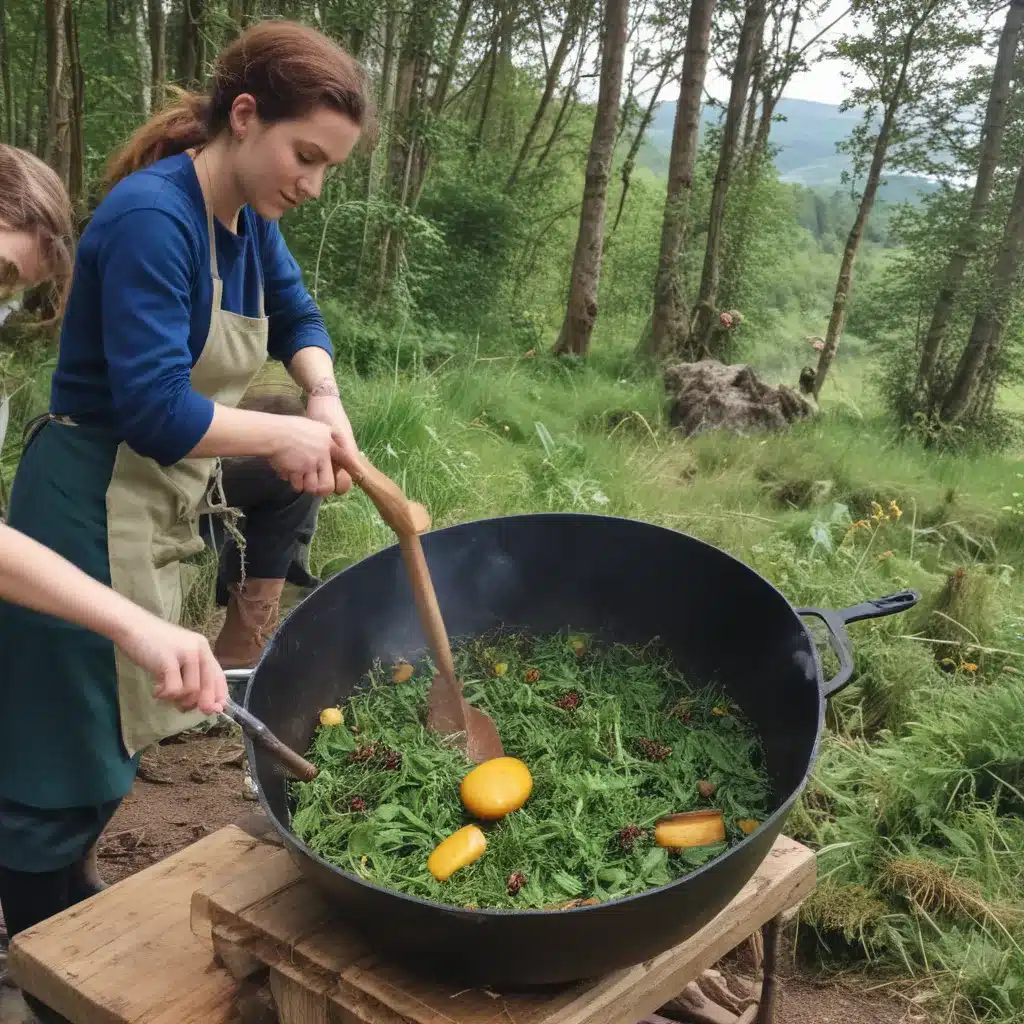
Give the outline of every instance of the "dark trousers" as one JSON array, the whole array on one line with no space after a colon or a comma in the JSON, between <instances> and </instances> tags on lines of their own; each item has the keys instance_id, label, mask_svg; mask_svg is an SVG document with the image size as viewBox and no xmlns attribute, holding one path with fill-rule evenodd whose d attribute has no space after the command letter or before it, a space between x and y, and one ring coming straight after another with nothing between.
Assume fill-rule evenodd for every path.
<instances>
[{"instance_id":1,"label":"dark trousers","mask_svg":"<svg viewBox=\"0 0 1024 1024\"><path fill-rule=\"evenodd\" d=\"M227 504L241 511L240 531L245 540L245 576L259 579L282 579L301 587L314 587L320 582L308 571L308 547L312 540L321 501L319 497L295 491L288 482L281 479L266 460L258 457L231 457L222 460L223 484ZM203 538L218 552L219 562L217 601L222 607L228 603L229 585L241 579L241 563L237 544L217 516L206 516L203 525Z\"/></svg>"}]
</instances>

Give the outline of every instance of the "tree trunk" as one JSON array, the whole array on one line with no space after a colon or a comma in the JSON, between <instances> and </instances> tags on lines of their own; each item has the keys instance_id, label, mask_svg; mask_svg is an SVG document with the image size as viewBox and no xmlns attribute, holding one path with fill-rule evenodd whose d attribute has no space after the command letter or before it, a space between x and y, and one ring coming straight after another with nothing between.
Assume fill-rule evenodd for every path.
<instances>
[{"instance_id":1,"label":"tree trunk","mask_svg":"<svg viewBox=\"0 0 1024 1024\"><path fill-rule=\"evenodd\" d=\"M481 106L481 110L472 148L472 154L474 159L482 146L495 80L498 63L499 34L496 29L487 58L488 62L488 73Z\"/></svg>"},{"instance_id":2,"label":"tree trunk","mask_svg":"<svg viewBox=\"0 0 1024 1024\"><path fill-rule=\"evenodd\" d=\"M1000 251L992 273L992 289L987 303L976 314L969 339L959 362L954 379L943 401L940 415L943 422L954 422L962 416L970 401L982 366L987 362L992 362L999 354L1003 324L1012 303L1024 239L1024 164L1019 172Z\"/></svg>"},{"instance_id":3,"label":"tree trunk","mask_svg":"<svg viewBox=\"0 0 1024 1024\"><path fill-rule=\"evenodd\" d=\"M461 0L444 63L440 70L433 92L428 100L422 95L427 83L430 59L428 54L421 56L423 71L421 78L422 85L420 102L428 109L432 118L439 118L443 110L451 80L461 52L473 0ZM425 183L431 155L421 137L414 148L411 182L409 189L409 205L415 209Z\"/></svg>"},{"instance_id":4,"label":"tree trunk","mask_svg":"<svg viewBox=\"0 0 1024 1024\"><path fill-rule=\"evenodd\" d=\"M860 242L877 194L895 118L902 102L917 29L923 21L923 14L916 26L909 31L903 48L900 72L884 114L883 121L876 140L864 190L855 220L848 236L837 281L832 310L823 349L820 354L813 387L813 396L818 398L842 335L848 302L852 287L853 269Z\"/></svg>"},{"instance_id":5,"label":"tree trunk","mask_svg":"<svg viewBox=\"0 0 1024 1024\"><path fill-rule=\"evenodd\" d=\"M200 86L203 73L204 53L204 42L202 29L203 11L203 0L183 0L183 19L179 60L179 77L186 88L195 89Z\"/></svg>"},{"instance_id":6,"label":"tree trunk","mask_svg":"<svg viewBox=\"0 0 1024 1024\"><path fill-rule=\"evenodd\" d=\"M65 33L68 55L68 74L70 89L70 119L68 192L77 218L83 218L86 208L85 181L84 100L84 74L81 59L77 18L72 3L68 2L65 8Z\"/></svg>"},{"instance_id":7,"label":"tree trunk","mask_svg":"<svg viewBox=\"0 0 1024 1024\"><path fill-rule=\"evenodd\" d=\"M572 269L566 316L554 348L556 354L586 355L597 313L598 290L603 246L605 206L615 139L623 74L628 15L628 0L607 0L597 108L588 156L581 216Z\"/></svg>"},{"instance_id":8,"label":"tree trunk","mask_svg":"<svg viewBox=\"0 0 1024 1024\"><path fill-rule=\"evenodd\" d=\"M927 399L958 294L969 262L976 250L993 188L1006 121L1017 46L1024 20L1024 0L1012 0L1001 35L982 135L979 168L969 211L956 237L958 244L948 262L935 304L929 328L924 340L917 382L918 393Z\"/></svg>"},{"instance_id":9,"label":"tree trunk","mask_svg":"<svg viewBox=\"0 0 1024 1024\"><path fill-rule=\"evenodd\" d=\"M164 104L166 83L166 14L162 0L148 0L148 29L151 71L150 105L152 110L158 109Z\"/></svg>"},{"instance_id":10,"label":"tree trunk","mask_svg":"<svg viewBox=\"0 0 1024 1024\"><path fill-rule=\"evenodd\" d=\"M429 67L434 22L431 10L423 0L417 0L410 14L399 56L388 153L387 174L388 195L396 205L404 207L409 203L416 160L418 122L422 105L424 81ZM380 253L378 277L378 298L386 293L392 284L404 258L404 238L388 230L385 234Z\"/></svg>"},{"instance_id":11,"label":"tree trunk","mask_svg":"<svg viewBox=\"0 0 1024 1024\"><path fill-rule=\"evenodd\" d=\"M769 90L763 90L760 116L754 142L754 152L763 157L767 152L772 122L778 100L780 95Z\"/></svg>"},{"instance_id":12,"label":"tree trunk","mask_svg":"<svg viewBox=\"0 0 1024 1024\"><path fill-rule=\"evenodd\" d=\"M765 61L763 33L763 27L762 32L757 38L755 54L752 64L752 72L749 87L749 96L747 100L746 117L740 151L740 157L750 152L754 143L755 135L755 123L760 97Z\"/></svg>"},{"instance_id":13,"label":"tree trunk","mask_svg":"<svg viewBox=\"0 0 1024 1024\"><path fill-rule=\"evenodd\" d=\"M657 104L660 93L672 71L672 62L666 60L658 81L652 92L645 110L638 125L621 169L622 187L615 219L611 231L615 232L621 218L631 182L631 177L636 158L642 145L646 132L653 118L654 110Z\"/></svg>"},{"instance_id":14,"label":"tree trunk","mask_svg":"<svg viewBox=\"0 0 1024 1024\"><path fill-rule=\"evenodd\" d=\"M765 0L747 0L738 46L710 209L707 240L696 313L688 345L690 358L696 359L710 353L710 344L720 272L722 242L727 197L756 48L763 33L766 16Z\"/></svg>"},{"instance_id":15,"label":"tree trunk","mask_svg":"<svg viewBox=\"0 0 1024 1024\"><path fill-rule=\"evenodd\" d=\"M472 10L473 0L461 0L445 60L440 72L430 103L432 115L438 118L442 113L450 86L464 42L467 24Z\"/></svg>"},{"instance_id":16,"label":"tree trunk","mask_svg":"<svg viewBox=\"0 0 1024 1024\"><path fill-rule=\"evenodd\" d=\"M68 184L70 161L69 118L69 86L67 70L67 43L65 31L65 9L69 0L45 0L47 73L47 119L44 158L57 172L64 184Z\"/></svg>"},{"instance_id":17,"label":"tree trunk","mask_svg":"<svg viewBox=\"0 0 1024 1024\"><path fill-rule=\"evenodd\" d=\"M586 55L589 30L589 26L585 14L581 28L577 58L572 77L568 86L565 90L553 127L543 148L537 159L536 168L540 168L551 154L555 143L559 138L571 112L573 102L582 74L582 67Z\"/></svg>"},{"instance_id":18,"label":"tree trunk","mask_svg":"<svg viewBox=\"0 0 1024 1024\"><path fill-rule=\"evenodd\" d=\"M690 332L690 317L679 267L680 256L687 234L704 85L706 74L711 29L716 0L691 0L680 93L676 109L669 164L666 202L663 220L659 260L654 290L654 303L650 329L640 342L643 355L658 359L682 347Z\"/></svg>"},{"instance_id":19,"label":"tree trunk","mask_svg":"<svg viewBox=\"0 0 1024 1024\"><path fill-rule=\"evenodd\" d=\"M33 51L31 65L25 93L25 114L23 120L21 146L41 154L42 146L38 138L33 139L33 129L34 125L33 114L35 109L36 91L36 84L38 72L41 26L44 20L43 12L37 9L33 35Z\"/></svg>"},{"instance_id":20,"label":"tree trunk","mask_svg":"<svg viewBox=\"0 0 1024 1024\"><path fill-rule=\"evenodd\" d=\"M518 177L527 161L535 138L552 99L560 77L562 68L574 40L576 29L575 7L570 11L555 51L549 63L543 92L506 184L506 191L512 191L517 183Z\"/></svg>"},{"instance_id":21,"label":"tree trunk","mask_svg":"<svg viewBox=\"0 0 1024 1024\"><path fill-rule=\"evenodd\" d=\"M12 85L8 34L6 16L6 5L5 0L0 0L0 73L2 80L6 126L5 141L12 146L17 145L17 122L14 93Z\"/></svg>"}]
</instances>

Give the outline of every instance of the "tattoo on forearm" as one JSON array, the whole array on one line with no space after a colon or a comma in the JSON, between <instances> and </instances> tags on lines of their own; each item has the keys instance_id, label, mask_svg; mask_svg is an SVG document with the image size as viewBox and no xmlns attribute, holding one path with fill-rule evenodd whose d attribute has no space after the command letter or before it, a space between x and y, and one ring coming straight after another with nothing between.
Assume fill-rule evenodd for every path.
<instances>
[{"instance_id":1,"label":"tattoo on forearm","mask_svg":"<svg viewBox=\"0 0 1024 1024\"><path fill-rule=\"evenodd\" d=\"M310 397L340 397L340 393L336 381L331 377L325 377L316 382L309 392Z\"/></svg>"}]
</instances>

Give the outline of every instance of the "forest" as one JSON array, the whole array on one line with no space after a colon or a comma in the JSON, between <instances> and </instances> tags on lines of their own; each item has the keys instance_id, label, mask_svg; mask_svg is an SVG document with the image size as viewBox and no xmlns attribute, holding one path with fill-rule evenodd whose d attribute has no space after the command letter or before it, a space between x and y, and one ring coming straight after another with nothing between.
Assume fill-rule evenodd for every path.
<instances>
[{"instance_id":1,"label":"forest","mask_svg":"<svg viewBox=\"0 0 1024 1024\"><path fill-rule=\"evenodd\" d=\"M63 176L83 228L103 193L103 166L112 151L177 89L202 89L219 48L247 25L265 17L297 19L327 31L368 69L380 128L377 145L361 147L329 180L320 199L285 215L281 227L331 332L341 392L363 451L429 509L435 526L521 511L572 510L627 516L673 527L722 547L768 578L796 605L839 607L912 586L924 595L914 612L856 627L854 683L831 701L819 762L787 832L818 851L818 883L789 934L799 970L850 977L900 1003L910 1021L1024 1021L1024 510L1024 327L1020 265L1024 255L1024 0L257 0L0 0L0 140L37 152ZM682 432L670 415L670 368L703 360L750 364L766 383L804 389L814 412L778 433ZM20 453L22 423L45 408L58 337L30 301L1 328L0 377L7 428L0 474L4 502ZM392 541L364 494L354 493L325 504L311 553L314 571L327 577ZM843 69L846 99L840 108L789 99L794 80L824 59ZM190 622L206 625L213 599L191 601Z\"/></svg>"}]
</instances>

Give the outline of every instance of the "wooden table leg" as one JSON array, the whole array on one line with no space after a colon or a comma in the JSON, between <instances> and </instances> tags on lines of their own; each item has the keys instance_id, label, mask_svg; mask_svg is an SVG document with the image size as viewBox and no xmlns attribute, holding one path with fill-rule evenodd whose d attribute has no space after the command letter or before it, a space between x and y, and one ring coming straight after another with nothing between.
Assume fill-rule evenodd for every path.
<instances>
[{"instance_id":1,"label":"wooden table leg","mask_svg":"<svg viewBox=\"0 0 1024 1024\"><path fill-rule=\"evenodd\" d=\"M762 930L764 950L762 989L756 1024L773 1024L777 978L776 976L779 938L781 923L781 917L777 916L766 923Z\"/></svg>"}]
</instances>

